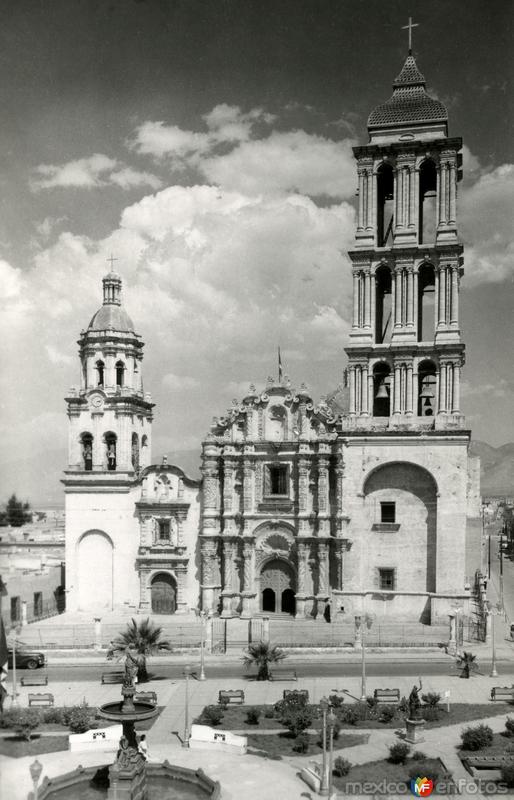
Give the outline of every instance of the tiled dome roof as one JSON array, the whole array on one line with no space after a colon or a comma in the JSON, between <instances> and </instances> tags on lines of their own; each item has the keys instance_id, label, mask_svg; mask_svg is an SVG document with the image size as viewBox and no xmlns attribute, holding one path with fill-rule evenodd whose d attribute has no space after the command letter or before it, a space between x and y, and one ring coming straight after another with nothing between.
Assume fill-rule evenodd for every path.
<instances>
[{"instance_id":1,"label":"tiled dome roof","mask_svg":"<svg viewBox=\"0 0 514 800\"><path fill-rule=\"evenodd\" d=\"M447 110L441 102L430 97L425 91L425 78L419 70L413 56L409 55L406 60L401 71L395 80L393 86L394 90L392 95L387 102L378 106L373 110L368 119L368 128L388 127L412 123L436 122L447 121L448 117Z\"/></svg>"},{"instance_id":2,"label":"tiled dome roof","mask_svg":"<svg viewBox=\"0 0 514 800\"><path fill-rule=\"evenodd\" d=\"M110 329L122 332L134 332L134 326L132 321L123 307L119 305L109 304L105 304L96 312L88 326L88 331L102 331Z\"/></svg>"}]
</instances>

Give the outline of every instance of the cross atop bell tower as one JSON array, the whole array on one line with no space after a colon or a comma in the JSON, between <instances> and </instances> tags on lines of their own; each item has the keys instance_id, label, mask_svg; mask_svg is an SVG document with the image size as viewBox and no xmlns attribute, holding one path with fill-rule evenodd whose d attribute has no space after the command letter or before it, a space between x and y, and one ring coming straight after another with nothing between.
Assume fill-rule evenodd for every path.
<instances>
[{"instance_id":1,"label":"cross atop bell tower","mask_svg":"<svg viewBox=\"0 0 514 800\"><path fill-rule=\"evenodd\" d=\"M455 428L464 426L460 410L460 373L464 358L464 346L461 342L459 316L459 290L462 273L462 246L457 235L457 184L461 176L461 138L448 138L448 115L443 103L427 95L425 79L412 54L412 28L418 25L409 18L409 53L393 84L393 95L371 112L368 121L369 143L354 148L358 178L358 212L354 247L349 253L353 266L353 321L347 353L349 358L350 424L359 427Z\"/></svg>"}]
</instances>

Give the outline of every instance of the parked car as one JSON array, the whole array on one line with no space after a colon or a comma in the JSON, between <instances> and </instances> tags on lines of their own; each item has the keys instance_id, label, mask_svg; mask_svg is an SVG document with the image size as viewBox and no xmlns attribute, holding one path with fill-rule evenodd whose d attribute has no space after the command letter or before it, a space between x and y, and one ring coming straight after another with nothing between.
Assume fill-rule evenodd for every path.
<instances>
[{"instance_id":1,"label":"parked car","mask_svg":"<svg viewBox=\"0 0 514 800\"><path fill-rule=\"evenodd\" d=\"M17 649L16 652L16 668L36 669L45 665L45 656L43 653L36 651ZM8 652L8 668L12 670L13 662L13 651L9 647Z\"/></svg>"}]
</instances>

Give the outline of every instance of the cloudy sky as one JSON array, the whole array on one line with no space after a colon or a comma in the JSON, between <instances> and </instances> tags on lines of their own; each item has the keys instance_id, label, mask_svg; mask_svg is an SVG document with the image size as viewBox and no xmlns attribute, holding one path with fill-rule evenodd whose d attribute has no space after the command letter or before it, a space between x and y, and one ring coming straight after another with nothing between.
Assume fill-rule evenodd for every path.
<instances>
[{"instance_id":1,"label":"cloudy sky","mask_svg":"<svg viewBox=\"0 0 514 800\"><path fill-rule=\"evenodd\" d=\"M2 294L1 415L3 485L24 494L22 462L47 472L65 465L67 425L63 396L79 379L76 339L101 302L101 280L112 252L124 281L125 304L146 344L145 387L155 399L154 455L196 448L212 421L253 382L258 385L276 371L276 347L280 343L285 370L296 384L306 381L316 398L337 386L342 378L351 306L349 262L345 254L353 239L356 180L351 145L367 141L366 120L374 106L387 99L407 52L405 25L410 14L419 25L414 32L414 53L429 88L449 109L451 134L465 138L465 179L459 189L459 229L465 245L465 279L462 286L462 325L467 348L462 402L474 437L495 445L514 440L512 353L514 349L514 249L511 237L514 191L514 152L512 90L514 5L506 0L409 0L4 0L0 9L0 290Z\"/></svg>"}]
</instances>

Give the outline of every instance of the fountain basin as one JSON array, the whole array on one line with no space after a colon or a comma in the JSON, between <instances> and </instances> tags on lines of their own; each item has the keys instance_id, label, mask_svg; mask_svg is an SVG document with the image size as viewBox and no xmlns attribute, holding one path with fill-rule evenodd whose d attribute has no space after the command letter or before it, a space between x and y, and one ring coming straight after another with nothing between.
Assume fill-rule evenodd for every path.
<instances>
[{"instance_id":1,"label":"fountain basin","mask_svg":"<svg viewBox=\"0 0 514 800\"><path fill-rule=\"evenodd\" d=\"M127 711L124 701L115 701L101 706L96 715L103 719L121 724L125 722L131 722L135 723L157 716L158 710L154 704L141 701L137 701L132 704L134 706Z\"/></svg>"},{"instance_id":2,"label":"fountain basin","mask_svg":"<svg viewBox=\"0 0 514 800\"><path fill-rule=\"evenodd\" d=\"M146 764L148 800L205 800L209 798L216 800L220 797L220 784L207 776L201 769L196 770L188 769L165 761L160 764ZM107 796L107 786L94 781L95 775L103 770L97 766L85 768L80 766L73 771L51 779L45 778L39 790L38 796L39 800L104 800ZM107 770L107 764L103 769Z\"/></svg>"}]
</instances>

